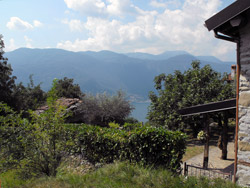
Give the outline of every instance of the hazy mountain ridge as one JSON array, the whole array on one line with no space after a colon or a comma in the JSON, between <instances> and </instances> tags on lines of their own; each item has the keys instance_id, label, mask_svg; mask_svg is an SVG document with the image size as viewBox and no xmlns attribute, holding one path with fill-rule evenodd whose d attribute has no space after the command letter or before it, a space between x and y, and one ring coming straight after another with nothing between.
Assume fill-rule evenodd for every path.
<instances>
[{"instance_id":1,"label":"hazy mountain ridge","mask_svg":"<svg viewBox=\"0 0 250 188\"><path fill-rule=\"evenodd\" d=\"M124 90L130 95L145 98L148 96L148 92L154 89L154 77L162 73L171 74L177 69L181 71L187 70L190 66L193 60L201 60L201 65L210 64L216 71L223 72L230 72L230 63L222 61L212 56L202 56L196 57L184 51L172 51L163 53L158 55L154 55L145 53L135 53L121 54L109 51L91 52L93 51L79 52L74 52L58 49L35 49L21 48L14 51L5 53L5 57L7 57L13 69L13 75L17 75L18 80L27 83L30 74L33 74L34 82L38 83L42 82L42 88L48 90L51 86L52 81L55 77L60 79L64 77L74 78L75 82L79 84L83 92L89 92L93 93L106 91L109 92L114 92L120 89Z\"/></svg>"}]
</instances>

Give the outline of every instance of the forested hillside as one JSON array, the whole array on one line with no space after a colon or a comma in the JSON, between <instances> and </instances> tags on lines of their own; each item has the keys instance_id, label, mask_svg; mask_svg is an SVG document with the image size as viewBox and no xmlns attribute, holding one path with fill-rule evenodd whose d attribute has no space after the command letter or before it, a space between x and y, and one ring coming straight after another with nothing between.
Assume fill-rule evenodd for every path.
<instances>
[{"instance_id":1,"label":"forested hillside","mask_svg":"<svg viewBox=\"0 0 250 188\"><path fill-rule=\"evenodd\" d=\"M171 74L177 69L181 71L187 70L193 60L201 59L201 65L210 64L214 70L221 72L230 72L230 63L223 62L213 57L206 57L204 56L196 57L184 51L178 51L166 52L159 55L155 55L143 53L137 53L121 54L109 51L91 52L93 51L81 52L73 52L57 49L37 49L19 48L21 49L6 53L5 56L8 57L10 63L13 69L13 75L17 76L17 81L21 81L24 83L28 83L30 74L33 74L33 78L36 84L41 83L41 89L48 90L54 78L62 79L64 77L73 78L78 85L82 88L83 92L89 92L94 93L106 91L113 93L121 89L128 93L129 96L134 96L138 99L146 99L148 95L148 92L154 89L153 81L154 77L162 73Z\"/></svg>"},{"instance_id":2,"label":"forested hillside","mask_svg":"<svg viewBox=\"0 0 250 188\"><path fill-rule=\"evenodd\" d=\"M210 64L213 69L220 72L229 72L232 62L223 62L214 57L208 56L202 56L196 57L184 51L178 51L166 52L159 55L155 55L143 53L137 53L121 54L109 51L91 52L93 51L81 52L73 52L57 49L35 49L21 48L14 51L5 53L13 69L13 75L17 76L17 81L19 82L28 83L30 74L33 74L33 79L36 84L41 83L41 88L45 90L49 89L54 78L62 79L64 77L74 78L76 84L79 84L83 92L89 92L94 93L106 91L113 93L121 89L128 93L129 96L134 96L138 99L146 99L149 91L154 89L153 81L154 77L162 73L171 74L177 69L181 71L187 70L190 66L193 60L201 60L201 65Z\"/></svg>"}]
</instances>

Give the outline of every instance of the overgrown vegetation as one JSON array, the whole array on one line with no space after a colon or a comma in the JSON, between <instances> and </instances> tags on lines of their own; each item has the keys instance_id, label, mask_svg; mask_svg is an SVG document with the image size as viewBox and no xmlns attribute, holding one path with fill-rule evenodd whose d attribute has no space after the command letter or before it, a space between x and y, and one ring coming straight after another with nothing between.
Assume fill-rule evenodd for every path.
<instances>
[{"instance_id":1,"label":"overgrown vegetation","mask_svg":"<svg viewBox=\"0 0 250 188\"><path fill-rule=\"evenodd\" d=\"M180 132L174 132L168 131L162 128L158 128L143 126L139 124L132 129L127 126L123 130L118 128L108 128L90 125L80 124L64 124L64 119L65 109L57 103L53 95L53 88L48 99L49 108L45 113L38 115L33 113L31 122L22 119L17 114L18 121L8 116L1 116L1 127L8 136L3 137L1 141L1 149L0 153L5 154L1 159L1 170L7 170L13 168L19 168L27 177L34 176L38 176L43 174L49 176L55 176L59 165L63 158L69 155L80 154L85 156L91 163L110 163L116 160L128 160L134 163L139 163L144 165L163 166L173 172L180 172L180 163L186 147L186 135ZM11 111L10 116L15 116L15 112ZM19 127L21 131L17 131L16 127Z\"/></svg>"},{"instance_id":2,"label":"overgrown vegetation","mask_svg":"<svg viewBox=\"0 0 250 188\"><path fill-rule=\"evenodd\" d=\"M27 178L44 174L48 176L55 176L59 165L63 157L68 153L67 146L68 142L65 129L63 125L65 119L67 115L65 107L61 106L57 99L55 88L56 84L55 80L53 87L48 93L47 103L49 107L47 111L39 115L34 112L30 112L31 120L23 119L20 114L17 114L6 105L1 104L0 109L1 114L0 118L1 132L1 146L0 155L1 153L0 163L1 171L5 171L9 169L19 169L23 178Z\"/></svg>"},{"instance_id":3,"label":"overgrown vegetation","mask_svg":"<svg viewBox=\"0 0 250 188\"><path fill-rule=\"evenodd\" d=\"M14 187L25 188L42 188L40 187L47 188L51 187L60 188L111 188L121 188L119 187L128 188L143 188L141 187L150 188L166 188L164 187L173 188L240 188L240 187L230 182L219 179L208 179L204 177L197 178L191 177L176 176L167 170L162 168L155 169L150 167L145 168L140 165L136 165L125 162L115 162L115 163L103 166L95 171L92 171L84 175L77 174L67 171L59 170L59 171L56 177L52 178L45 177L43 178L26 181L21 180L13 177L13 174L5 174L0 176L3 180L2 183L3 187L7 187L10 188Z\"/></svg>"},{"instance_id":4,"label":"overgrown vegetation","mask_svg":"<svg viewBox=\"0 0 250 188\"><path fill-rule=\"evenodd\" d=\"M220 76L208 66L201 69L196 61L192 64L193 68L182 74L177 71L174 76L170 75L161 75L155 79L156 85L159 95L151 93L150 96L152 103L150 108L149 119L154 126L144 125L133 119L127 117L133 108L127 100L124 93L119 91L113 96L108 94L86 95L81 92L79 85L73 83L73 79L66 78L54 81L52 88L48 93L42 91L39 84L35 86L31 75L30 82L26 87L21 83L15 85L15 77L11 76L12 72L11 66L3 56L4 43L0 35L0 90L0 177L5 187L17 187L21 184L25 187L119 187L175 187L205 187L222 186L235 187L221 180L208 181L205 177L200 179L190 178L186 179L178 175L181 171L180 164L186 149L186 135L179 131L169 131L182 129L184 124L180 117L176 113L179 108L204 101L221 99L232 94L229 86L221 83ZM103 165L113 163L83 176L72 174L62 169L63 160L76 155L85 158L94 165L99 163ZM81 112L83 124L65 124L66 118L72 114L59 102L58 97L66 97L82 99L79 109ZM34 109L46 103L47 107L44 112L39 114ZM214 97L218 89L223 90L222 96ZM194 91L201 85L205 88L198 92ZM196 120L192 128L197 127L197 119L191 119ZM198 81L199 76L204 76ZM208 78L212 77L211 83ZM197 100L192 99L197 96ZM114 161L124 161L118 163ZM203 93L207 95L202 97Z\"/></svg>"}]
</instances>

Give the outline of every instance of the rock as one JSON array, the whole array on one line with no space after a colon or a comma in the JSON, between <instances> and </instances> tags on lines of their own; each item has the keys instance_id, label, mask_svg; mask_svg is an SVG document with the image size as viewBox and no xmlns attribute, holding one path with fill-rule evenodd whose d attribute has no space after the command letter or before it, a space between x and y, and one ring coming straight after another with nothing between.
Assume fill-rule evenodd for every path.
<instances>
[{"instance_id":1,"label":"rock","mask_svg":"<svg viewBox=\"0 0 250 188\"><path fill-rule=\"evenodd\" d=\"M83 114L84 114L80 107L83 101L77 98L61 98L57 100L61 105L66 107L67 112L70 112L72 114L71 116L67 118L66 122L69 123L80 123L84 122L83 118ZM42 113L47 110L48 110L48 105L46 105L39 107L36 111L36 112L38 115Z\"/></svg>"}]
</instances>

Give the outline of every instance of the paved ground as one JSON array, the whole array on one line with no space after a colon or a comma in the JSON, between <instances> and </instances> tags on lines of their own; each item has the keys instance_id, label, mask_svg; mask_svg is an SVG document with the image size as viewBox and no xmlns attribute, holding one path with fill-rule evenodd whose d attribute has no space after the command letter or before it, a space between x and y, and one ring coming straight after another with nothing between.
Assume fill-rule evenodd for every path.
<instances>
[{"instance_id":1,"label":"paved ground","mask_svg":"<svg viewBox=\"0 0 250 188\"><path fill-rule=\"evenodd\" d=\"M209 169L212 169L224 172L230 173L230 170L233 174L234 168L234 144L233 142L229 142L228 147L228 158L229 159L225 160L220 159L222 151L217 147L211 148L209 151ZM202 167L203 163L203 153L200 154L186 161L183 161L190 165L198 166Z\"/></svg>"}]
</instances>

